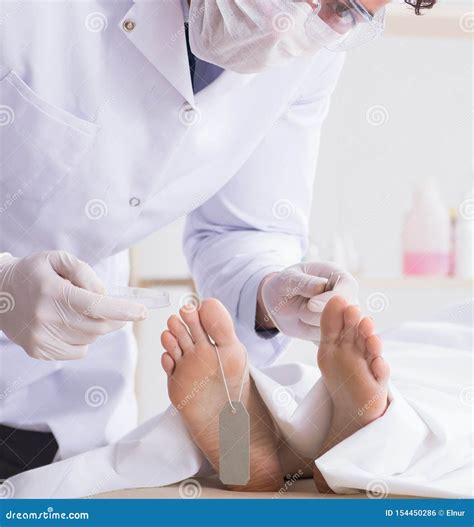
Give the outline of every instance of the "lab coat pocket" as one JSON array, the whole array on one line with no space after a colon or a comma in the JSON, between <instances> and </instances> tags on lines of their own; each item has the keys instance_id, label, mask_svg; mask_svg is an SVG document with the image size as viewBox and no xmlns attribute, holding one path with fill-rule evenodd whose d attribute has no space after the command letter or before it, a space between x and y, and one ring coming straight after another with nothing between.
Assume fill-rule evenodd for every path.
<instances>
[{"instance_id":1,"label":"lab coat pocket","mask_svg":"<svg viewBox=\"0 0 474 527\"><path fill-rule=\"evenodd\" d=\"M26 230L41 213L42 208L66 185L72 169L79 164L93 143L99 127L57 107L38 96L13 70L0 81L0 154L1 212L8 210L8 215L3 215L2 225L8 236L8 220L4 216L11 217Z\"/></svg>"}]
</instances>

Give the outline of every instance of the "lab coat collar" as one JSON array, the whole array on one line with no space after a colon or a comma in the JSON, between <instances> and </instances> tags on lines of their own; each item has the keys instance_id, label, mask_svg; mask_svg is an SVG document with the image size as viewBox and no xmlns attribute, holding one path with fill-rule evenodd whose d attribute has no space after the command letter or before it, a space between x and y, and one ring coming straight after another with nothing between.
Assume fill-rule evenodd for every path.
<instances>
[{"instance_id":1,"label":"lab coat collar","mask_svg":"<svg viewBox=\"0 0 474 527\"><path fill-rule=\"evenodd\" d=\"M134 0L134 4L120 21L120 27L125 35L157 69L183 97L186 101L193 105L195 104L188 59L185 35L183 10L181 0ZM133 29L127 31L125 21L132 21L135 25Z\"/></svg>"}]
</instances>

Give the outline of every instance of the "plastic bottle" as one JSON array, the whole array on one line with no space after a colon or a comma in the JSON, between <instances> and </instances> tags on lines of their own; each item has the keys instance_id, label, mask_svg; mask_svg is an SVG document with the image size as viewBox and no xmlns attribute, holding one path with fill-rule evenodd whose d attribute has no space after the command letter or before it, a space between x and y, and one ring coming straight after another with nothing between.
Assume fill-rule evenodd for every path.
<instances>
[{"instance_id":1,"label":"plastic bottle","mask_svg":"<svg viewBox=\"0 0 474 527\"><path fill-rule=\"evenodd\" d=\"M405 217L402 235L403 257L403 270L405 275L448 275L450 266L451 224L448 210L443 204L437 186L432 182L427 182L415 193L411 208Z\"/></svg>"},{"instance_id":2,"label":"plastic bottle","mask_svg":"<svg viewBox=\"0 0 474 527\"><path fill-rule=\"evenodd\" d=\"M449 272L449 276L455 276L456 244L456 233L457 231L456 226L458 219L458 212L456 208L449 208L450 226L450 253Z\"/></svg>"},{"instance_id":3,"label":"plastic bottle","mask_svg":"<svg viewBox=\"0 0 474 527\"><path fill-rule=\"evenodd\" d=\"M456 224L455 247L455 276L459 278L470 279L474 278L474 189L471 195L467 196L460 206L458 219Z\"/></svg>"}]
</instances>

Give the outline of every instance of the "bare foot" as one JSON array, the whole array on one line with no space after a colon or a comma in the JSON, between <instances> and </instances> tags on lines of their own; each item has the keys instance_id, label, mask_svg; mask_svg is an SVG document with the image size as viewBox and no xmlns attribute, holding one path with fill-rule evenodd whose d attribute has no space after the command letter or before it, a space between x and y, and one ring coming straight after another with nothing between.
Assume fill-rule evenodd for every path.
<instances>
[{"instance_id":1,"label":"bare foot","mask_svg":"<svg viewBox=\"0 0 474 527\"><path fill-rule=\"evenodd\" d=\"M216 343L223 366L231 397L237 400L243 375L245 373L242 401L250 416L250 481L246 486L232 487L233 490L274 491L281 487L283 479L277 453L278 443L271 420L246 369L246 351L235 334L231 317L222 304L214 299L208 299L203 301L199 311L187 305L180 310L181 319L174 315L168 321L168 330L162 333L161 341L166 351L162 357L162 365L168 376L168 388L170 399L179 412L196 444L218 472L219 466L219 432L218 425L219 413L228 401L215 349L208 336Z\"/></svg>"},{"instance_id":2,"label":"bare foot","mask_svg":"<svg viewBox=\"0 0 474 527\"><path fill-rule=\"evenodd\" d=\"M333 414L329 432L319 456L376 419L383 415L387 407L387 385L389 377L389 367L382 357L382 347L380 339L374 334L374 325L370 318L361 318L360 310L355 306L349 306L342 297L334 297L329 301L322 314L321 323L321 341L318 352L318 365L322 373L323 380L333 401ZM316 466L313 473L316 485L320 492L332 492Z\"/></svg>"}]
</instances>

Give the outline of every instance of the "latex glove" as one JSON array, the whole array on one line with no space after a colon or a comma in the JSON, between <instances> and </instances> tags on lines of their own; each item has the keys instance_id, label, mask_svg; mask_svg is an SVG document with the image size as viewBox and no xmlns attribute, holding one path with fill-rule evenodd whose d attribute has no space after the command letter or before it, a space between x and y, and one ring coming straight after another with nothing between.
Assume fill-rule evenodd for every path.
<instances>
[{"instance_id":1,"label":"latex glove","mask_svg":"<svg viewBox=\"0 0 474 527\"><path fill-rule=\"evenodd\" d=\"M16 258L9 255L0 257L0 328L8 338L19 345L33 358L47 360L70 360L84 357L90 344L99 336L118 330L128 321L136 321L146 318L146 308L140 304L104 296L105 289L102 283L90 266L65 251L48 251L34 254L24 258Z\"/></svg>"},{"instance_id":2,"label":"latex glove","mask_svg":"<svg viewBox=\"0 0 474 527\"><path fill-rule=\"evenodd\" d=\"M344 297L352 304L358 304L358 283L351 274L339 268L331 262L319 262L297 264L277 273L271 274L263 280L259 290L259 300L277 329L289 336L314 341L320 341L320 324L321 314L327 302L334 296L339 295ZM327 282L333 273L339 275L338 283L333 290L324 292Z\"/></svg>"}]
</instances>

